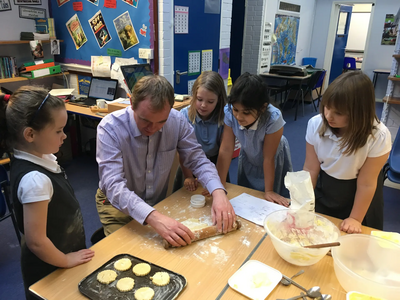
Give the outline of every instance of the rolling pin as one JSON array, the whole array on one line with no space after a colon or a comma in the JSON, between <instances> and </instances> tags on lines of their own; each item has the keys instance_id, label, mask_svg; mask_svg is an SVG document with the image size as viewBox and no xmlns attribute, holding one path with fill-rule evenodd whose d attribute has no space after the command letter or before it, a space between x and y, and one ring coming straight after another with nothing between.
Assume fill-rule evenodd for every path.
<instances>
[{"instance_id":1,"label":"rolling pin","mask_svg":"<svg viewBox=\"0 0 400 300\"><path fill-rule=\"evenodd\" d=\"M193 242L215 236L225 234L222 232L218 232L217 225L212 225L214 226L210 226L200 229L192 231L195 237L192 241ZM229 229L228 232L229 232L240 229L242 224L239 220L236 220L233 224L233 228ZM171 247L175 247L170 244L167 240L163 239L163 245L165 249L167 249Z\"/></svg>"}]
</instances>

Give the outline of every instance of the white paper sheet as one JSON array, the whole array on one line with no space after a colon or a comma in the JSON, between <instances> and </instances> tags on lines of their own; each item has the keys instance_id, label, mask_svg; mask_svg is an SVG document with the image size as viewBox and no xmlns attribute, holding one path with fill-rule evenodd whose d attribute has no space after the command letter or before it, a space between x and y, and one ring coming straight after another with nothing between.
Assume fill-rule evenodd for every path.
<instances>
[{"instance_id":1,"label":"white paper sheet","mask_svg":"<svg viewBox=\"0 0 400 300\"><path fill-rule=\"evenodd\" d=\"M93 76L102 77L110 77L111 61L111 57L109 56L91 56L91 66L92 74Z\"/></svg>"},{"instance_id":2,"label":"white paper sheet","mask_svg":"<svg viewBox=\"0 0 400 300\"><path fill-rule=\"evenodd\" d=\"M268 200L258 198L242 192L242 194L230 200L236 214L237 215L254 223L261 226L264 226L264 220L267 215L277 210L288 209L283 206L267 201Z\"/></svg>"},{"instance_id":3,"label":"white paper sheet","mask_svg":"<svg viewBox=\"0 0 400 300\"><path fill-rule=\"evenodd\" d=\"M72 94L72 93L75 89L76 88L72 88L70 89L52 89L49 93L53 96L63 96Z\"/></svg>"}]
</instances>

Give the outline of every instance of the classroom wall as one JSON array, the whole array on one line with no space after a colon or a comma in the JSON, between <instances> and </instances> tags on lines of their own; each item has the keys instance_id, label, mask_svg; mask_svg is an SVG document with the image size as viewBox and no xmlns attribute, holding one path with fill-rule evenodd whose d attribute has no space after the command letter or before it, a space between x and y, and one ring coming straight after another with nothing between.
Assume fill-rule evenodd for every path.
<instances>
[{"instance_id":1,"label":"classroom wall","mask_svg":"<svg viewBox=\"0 0 400 300\"><path fill-rule=\"evenodd\" d=\"M261 34L262 24L265 22L271 22L274 29L275 15L278 14L290 14L278 10L279 1L275 0L248 0L245 15L245 24L242 66L242 72L258 73L260 62L261 38ZM310 52L312 33L314 22L315 4L316 0L291 0L285 2L301 5L300 14L292 14L300 17L299 29L297 41L296 54L296 64L300 65L303 57L307 57L310 56Z\"/></svg>"},{"instance_id":2,"label":"classroom wall","mask_svg":"<svg viewBox=\"0 0 400 300\"><path fill-rule=\"evenodd\" d=\"M395 46L381 45L381 38L386 14L395 13L398 9L400 5L398 0L378 0L374 7L374 13L371 17L372 27L368 43L365 48L363 64L364 72L373 80L373 69L390 69L393 57L394 47ZM335 0L318 0L316 3L316 8L311 45L310 56L317 57L317 67L323 67L325 56L325 48L326 48L329 25L329 22L326 17L331 15L332 5ZM387 84L387 78L382 74L378 79L375 91L376 93L376 97L382 99L385 95ZM354 2L366 2L368 1L354 0Z\"/></svg>"},{"instance_id":3,"label":"classroom wall","mask_svg":"<svg viewBox=\"0 0 400 300\"><path fill-rule=\"evenodd\" d=\"M174 12L173 7L173 0L159 0L158 5L159 32L159 74L165 77L173 86L174 80L173 76L174 72L173 46L174 30L173 16Z\"/></svg>"},{"instance_id":4,"label":"classroom wall","mask_svg":"<svg viewBox=\"0 0 400 300\"><path fill-rule=\"evenodd\" d=\"M32 32L36 29L34 27L35 23L33 19L19 18L19 5L14 5L14 0L10 0L10 2L12 9L11 11L0 11L0 40L3 41L16 40L20 40L20 31ZM46 9L46 17L49 17L49 13L48 4L47 0L42 0L42 5L21 5L23 6Z\"/></svg>"}]
</instances>

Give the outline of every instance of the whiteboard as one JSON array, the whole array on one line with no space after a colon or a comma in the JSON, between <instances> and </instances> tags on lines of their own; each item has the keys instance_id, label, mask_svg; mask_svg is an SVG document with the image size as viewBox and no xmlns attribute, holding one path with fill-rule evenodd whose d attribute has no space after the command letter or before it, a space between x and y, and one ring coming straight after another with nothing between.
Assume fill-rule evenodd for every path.
<instances>
[{"instance_id":1,"label":"whiteboard","mask_svg":"<svg viewBox=\"0 0 400 300\"><path fill-rule=\"evenodd\" d=\"M347 44L346 49L357 50L364 50L367 36L368 29L370 18L370 13L352 13Z\"/></svg>"}]
</instances>

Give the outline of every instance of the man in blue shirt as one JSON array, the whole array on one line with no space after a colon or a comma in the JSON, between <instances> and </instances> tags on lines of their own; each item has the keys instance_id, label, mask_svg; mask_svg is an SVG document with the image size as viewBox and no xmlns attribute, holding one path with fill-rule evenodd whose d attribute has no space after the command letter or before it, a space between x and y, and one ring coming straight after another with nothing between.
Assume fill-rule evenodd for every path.
<instances>
[{"instance_id":1,"label":"man in blue shirt","mask_svg":"<svg viewBox=\"0 0 400 300\"><path fill-rule=\"evenodd\" d=\"M213 163L208 160L196 138L193 128L181 113L172 108L174 101L174 94L173 87L164 77L154 75L144 77L136 83L132 92L131 105L125 109L114 112L106 116L100 123L97 130L97 161L99 165L100 183L96 196L97 208L107 236L133 219L142 224L149 224L165 239L173 246L183 246L190 243L194 237L192 232L185 226L179 222L156 211L152 206L164 199L167 192L170 171L177 150L185 167L189 168L213 197L212 218L217 225L219 230L226 232L231 228L235 219L235 214Z\"/></svg>"}]
</instances>

